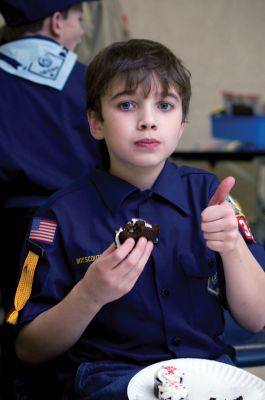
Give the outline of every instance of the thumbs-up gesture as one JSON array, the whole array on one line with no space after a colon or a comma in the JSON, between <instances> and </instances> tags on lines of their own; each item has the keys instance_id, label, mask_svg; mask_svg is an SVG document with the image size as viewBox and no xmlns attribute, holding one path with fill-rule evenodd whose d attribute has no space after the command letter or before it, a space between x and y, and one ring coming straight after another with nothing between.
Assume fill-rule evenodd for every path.
<instances>
[{"instance_id":1,"label":"thumbs-up gesture","mask_svg":"<svg viewBox=\"0 0 265 400\"><path fill-rule=\"evenodd\" d=\"M207 247L222 254L223 253L228 252L234 249L239 236L238 223L234 211L231 206L226 200L235 183L235 179L231 176L225 178L220 184L210 201L206 209L204 209L201 215L202 219L201 227L204 238L206 241Z\"/></svg>"}]
</instances>

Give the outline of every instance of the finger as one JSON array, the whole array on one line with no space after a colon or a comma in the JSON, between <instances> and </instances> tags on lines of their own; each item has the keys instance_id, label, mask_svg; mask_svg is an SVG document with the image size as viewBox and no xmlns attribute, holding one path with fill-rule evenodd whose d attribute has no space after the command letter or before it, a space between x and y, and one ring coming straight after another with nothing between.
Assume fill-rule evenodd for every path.
<instances>
[{"instance_id":1,"label":"finger","mask_svg":"<svg viewBox=\"0 0 265 400\"><path fill-rule=\"evenodd\" d=\"M205 233L203 234L205 240L208 241L223 241L221 242L227 241L234 240L234 239L237 235L236 236L236 232L232 231L219 231L221 232Z\"/></svg>"},{"instance_id":2,"label":"finger","mask_svg":"<svg viewBox=\"0 0 265 400\"><path fill-rule=\"evenodd\" d=\"M124 243L123 243L117 248L116 246L117 251L116 252L121 255L122 259L123 258L127 257L130 252L136 247L135 240L132 238L127 238Z\"/></svg>"},{"instance_id":3,"label":"finger","mask_svg":"<svg viewBox=\"0 0 265 400\"><path fill-rule=\"evenodd\" d=\"M147 244L147 239L144 237L140 237L135 246L128 256L126 260L126 262L127 268L131 266L133 266L132 267L138 263L142 256L145 250L145 248Z\"/></svg>"},{"instance_id":4,"label":"finger","mask_svg":"<svg viewBox=\"0 0 265 400\"><path fill-rule=\"evenodd\" d=\"M209 204L207 205L210 206L217 205L223 203L235 184L235 178L231 176L229 176L224 179L221 182L218 187L216 191L210 200Z\"/></svg>"},{"instance_id":5,"label":"finger","mask_svg":"<svg viewBox=\"0 0 265 400\"><path fill-rule=\"evenodd\" d=\"M126 265L124 265L125 268L123 269L124 275L124 277L128 276L127 277L126 279L131 281L134 284L137 279L142 272L152 252L154 246L152 242L148 241L149 242L145 243L141 250L137 255L137 259L131 260L126 260Z\"/></svg>"},{"instance_id":6,"label":"finger","mask_svg":"<svg viewBox=\"0 0 265 400\"><path fill-rule=\"evenodd\" d=\"M212 206L208 207L202 211L201 215L202 221L202 223L213 223L213 222L225 219L229 219L234 220L235 218L235 214L232 208L229 203L226 201L221 204L214 206Z\"/></svg>"},{"instance_id":7,"label":"finger","mask_svg":"<svg viewBox=\"0 0 265 400\"><path fill-rule=\"evenodd\" d=\"M111 243L111 245L107 248L104 251L100 256L93 264L97 265L98 267L102 265L104 265L104 269L105 268L110 270L114 268L124 259L125 259L130 252L133 248L135 244L134 240L132 238L128 238L118 249L115 244L116 243Z\"/></svg>"},{"instance_id":8,"label":"finger","mask_svg":"<svg viewBox=\"0 0 265 400\"><path fill-rule=\"evenodd\" d=\"M135 246L126 259L125 261L118 266L120 275L123 276L127 275L131 270L135 268L135 266L139 263L145 252L146 247L148 242L147 242L146 238L142 237L137 242Z\"/></svg>"}]
</instances>

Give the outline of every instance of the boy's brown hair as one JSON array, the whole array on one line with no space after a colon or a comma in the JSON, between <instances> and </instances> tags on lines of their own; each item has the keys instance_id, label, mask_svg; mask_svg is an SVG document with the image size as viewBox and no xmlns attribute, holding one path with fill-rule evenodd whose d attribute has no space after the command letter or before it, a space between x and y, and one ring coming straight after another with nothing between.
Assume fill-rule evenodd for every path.
<instances>
[{"instance_id":1,"label":"boy's brown hair","mask_svg":"<svg viewBox=\"0 0 265 400\"><path fill-rule=\"evenodd\" d=\"M191 94L190 73L185 67L180 59L175 56L168 48L161 44L150 40L142 39L130 39L132 40L121 42L117 42L110 45L97 54L87 68L86 82L87 96L87 110L94 113L99 120L103 121L101 106L101 97L105 95L111 83L116 78L125 80L126 89L129 91L135 91L139 85L142 84L146 96L149 93L154 76L158 79L162 86L163 94L166 95L170 86L175 87L181 97L183 114L183 121L186 121L188 113Z\"/></svg>"}]
</instances>

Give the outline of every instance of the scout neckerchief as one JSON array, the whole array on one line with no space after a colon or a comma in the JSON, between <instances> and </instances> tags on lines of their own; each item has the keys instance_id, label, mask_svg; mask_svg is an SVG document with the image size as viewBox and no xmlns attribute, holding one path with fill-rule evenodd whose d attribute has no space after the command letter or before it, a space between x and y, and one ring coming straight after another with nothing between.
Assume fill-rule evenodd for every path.
<instances>
[{"instance_id":1,"label":"scout neckerchief","mask_svg":"<svg viewBox=\"0 0 265 400\"><path fill-rule=\"evenodd\" d=\"M51 40L38 37L31 37L17 40L0 46L0 68L11 74L19 77L39 84L48 86L58 90L62 90L75 63L77 58L76 54L68 50L64 47Z\"/></svg>"}]
</instances>

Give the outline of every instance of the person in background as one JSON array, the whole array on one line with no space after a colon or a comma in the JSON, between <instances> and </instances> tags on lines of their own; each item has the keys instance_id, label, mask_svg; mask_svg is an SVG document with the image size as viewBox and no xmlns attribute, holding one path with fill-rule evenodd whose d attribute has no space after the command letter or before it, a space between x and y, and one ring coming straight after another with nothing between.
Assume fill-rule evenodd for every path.
<instances>
[{"instance_id":1,"label":"person in background","mask_svg":"<svg viewBox=\"0 0 265 400\"><path fill-rule=\"evenodd\" d=\"M92 58L103 48L110 43L121 40L128 40L131 36L128 13L126 13L121 4L120 0L97 0L83 3L83 14L82 18L83 20L82 24L84 33L82 40L77 46L75 50L78 56L79 61L85 64ZM1 29L2 26L5 25L2 15L0 14L0 43L4 40L5 33L5 29Z\"/></svg>"},{"instance_id":2,"label":"person in background","mask_svg":"<svg viewBox=\"0 0 265 400\"><path fill-rule=\"evenodd\" d=\"M150 40L136 39L112 44L103 50L92 60L87 70L87 108L91 131L94 138L105 141L109 153L103 165L54 195L38 211L33 220L24 248L24 263L15 301L15 308L8 321L19 326L16 347L18 357L25 362L36 365L50 359L57 359L57 371L64 384L64 399L114 400L127 400L127 384L136 372L150 364L174 358L204 358L232 364L222 337L224 329L224 308L228 309L240 325L252 331L261 330L265 324L265 254L263 246L257 243L248 227L247 222L229 194L235 183L234 177L227 177L220 183L214 174L203 170L171 163L168 159L177 146L186 126L191 93L190 74L181 61L166 46ZM158 238L154 243L141 236L137 242L130 237L120 246L113 244L113 233L135 217L160 226ZM28 271L35 271L32 292L27 280ZM49 238L38 228L40 224L48 224Z\"/></svg>"},{"instance_id":3,"label":"person in background","mask_svg":"<svg viewBox=\"0 0 265 400\"><path fill-rule=\"evenodd\" d=\"M6 314L12 305L17 281L20 253L29 222L36 209L52 194L86 172L99 161L100 154L99 143L88 133L89 127L86 116L85 81L85 66L78 61L74 50L81 40L84 32L82 25L82 3L78 0L0 0L0 11L6 23L1 32L0 61L0 211L2 225L0 282L1 302ZM8 346L9 332L5 341L4 332L1 338L3 357ZM7 371L6 364L2 370Z\"/></svg>"},{"instance_id":4,"label":"person in background","mask_svg":"<svg viewBox=\"0 0 265 400\"><path fill-rule=\"evenodd\" d=\"M82 174L99 161L99 144L87 133L89 129L85 111L85 92L84 88L85 66L78 62L74 50L81 39L84 32L82 26L82 4L75 0L58 0L51 2L43 0L2 0L0 4L0 10L6 22L4 39L8 42L0 46L0 108L1 112L0 125L0 200L4 237L1 243L1 251L3 262L9 268L1 268L0 284L4 309L9 310L15 287L18 261L26 227L32 215L48 196Z\"/></svg>"},{"instance_id":5,"label":"person in background","mask_svg":"<svg viewBox=\"0 0 265 400\"><path fill-rule=\"evenodd\" d=\"M84 34L82 42L77 47L76 51L81 61L87 65L92 58L102 49L109 44L117 41L128 40L131 36L129 24L129 19L127 14L123 8L120 0L100 0L96 2L87 3L83 5L83 20Z\"/></svg>"}]
</instances>

